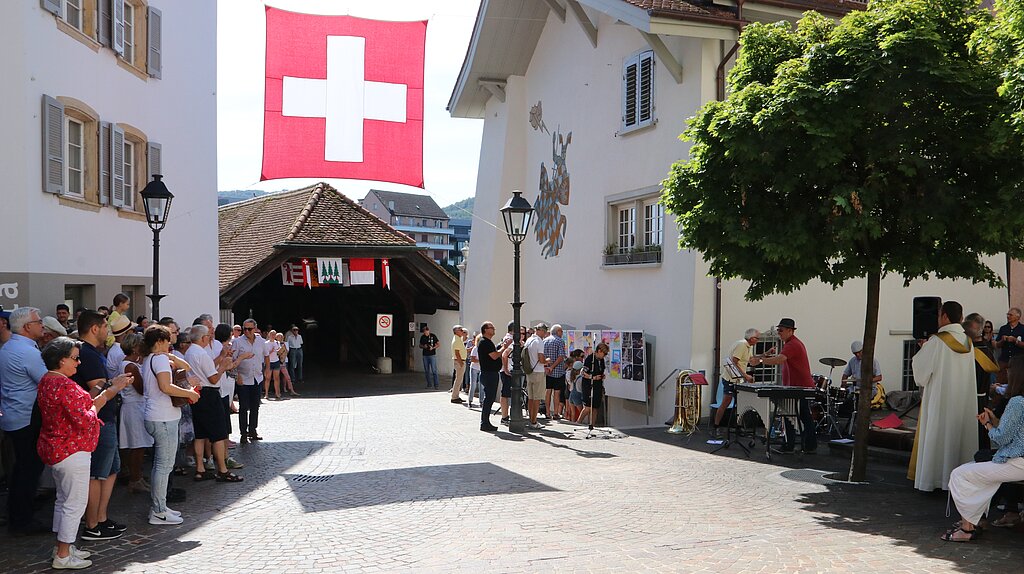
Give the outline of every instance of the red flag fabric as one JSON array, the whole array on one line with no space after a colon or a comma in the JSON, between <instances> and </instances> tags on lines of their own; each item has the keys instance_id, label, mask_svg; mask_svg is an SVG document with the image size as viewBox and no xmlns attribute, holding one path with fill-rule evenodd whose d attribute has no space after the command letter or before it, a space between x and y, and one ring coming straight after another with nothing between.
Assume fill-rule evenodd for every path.
<instances>
[{"instance_id":1,"label":"red flag fabric","mask_svg":"<svg viewBox=\"0 0 1024 574\"><path fill-rule=\"evenodd\" d=\"M303 273L305 284L309 289L312 289L312 274L309 261L308 259L302 259L302 263Z\"/></svg>"},{"instance_id":2,"label":"red flag fabric","mask_svg":"<svg viewBox=\"0 0 1024 574\"><path fill-rule=\"evenodd\" d=\"M390 274L389 259L382 259L382 287L386 289L390 289Z\"/></svg>"},{"instance_id":3,"label":"red flag fabric","mask_svg":"<svg viewBox=\"0 0 1024 574\"><path fill-rule=\"evenodd\" d=\"M349 273L351 285L375 285L374 259L364 259L358 258L349 260Z\"/></svg>"},{"instance_id":4,"label":"red flag fabric","mask_svg":"<svg viewBox=\"0 0 1024 574\"><path fill-rule=\"evenodd\" d=\"M343 16L325 16L295 13L267 7L266 85L263 164L261 180L294 177L339 178L384 181L423 187L423 94L426 21L386 22Z\"/></svg>"},{"instance_id":5,"label":"red flag fabric","mask_svg":"<svg viewBox=\"0 0 1024 574\"><path fill-rule=\"evenodd\" d=\"M301 265L290 262L282 263L281 269L283 286L302 286L304 283L304 271Z\"/></svg>"}]
</instances>

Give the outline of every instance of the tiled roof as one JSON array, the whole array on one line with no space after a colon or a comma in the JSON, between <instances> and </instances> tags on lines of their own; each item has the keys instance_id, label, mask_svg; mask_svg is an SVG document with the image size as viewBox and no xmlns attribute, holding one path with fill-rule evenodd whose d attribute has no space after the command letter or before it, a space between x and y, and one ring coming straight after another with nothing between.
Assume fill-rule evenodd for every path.
<instances>
[{"instance_id":1,"label":"tiled roof","mask_svg":"<svg viewBox=\"0 0 1024 574\"><path fill-rule=\"evenodd\" d=\"M739 22L735 8L731 6L717 5L710 1L702 0L622 0L627 3L645 10L652 15L664 17L677 17L681 19L696 18ZM835 14L844 14L852 10L865 9L867 1L849 0L751 0L754 2L798 10L815 10Z\"/></svg>"},{"instance_id":2,"label":"tiled roof","mask_svg":"<svg viewBox=\"0 0 1024 574\"><path fill-rule=\"evenodd\" d=\"M388 208L388 201L394 201L394 209L389 209L392 215L422 217L448 220L448 215L437 205L432 196L379 190L372 190L368 193L374 193L383 203L383 207Z\"/></svg>"},{"instance_id":3,"label":"tiled roof","mask_svg":"<svg viewBox=\"0 0 1024 574\"><path fill-rule=\"evenodd\" d=\"M272 194L219 207L219 287L222 292L275 254L275 245L291 243L306 245L383 246L415 246L415 241L394 229L327 184L319 183L313 186L293 191Z\"/></svg>"}]
</instances>

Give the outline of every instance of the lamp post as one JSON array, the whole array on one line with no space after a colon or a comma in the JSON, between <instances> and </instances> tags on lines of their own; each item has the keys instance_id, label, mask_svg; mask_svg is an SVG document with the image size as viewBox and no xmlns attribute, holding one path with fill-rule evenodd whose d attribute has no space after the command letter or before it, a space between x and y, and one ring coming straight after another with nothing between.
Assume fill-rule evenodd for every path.
<instances>
[{"instance_id":1,"label":"lamp post","mask_svg":"<svg viewBox=\"0 0 1024 574\"><path fill-rule=\"evenodd\" d=\"M515 433L525 433L525 424L522 414L522 393L525 375L522 370L521 357L520 327L521 321L520 311L523 303L520 299L520 245L526 238L534 211L529 201L522 197L522 191L514 190L513 196L501 210L507 235L514 246L514 299L511 304L513 308L513 325L512 382L512 395L509 430Z\"/></svg>"},{"instance_id":2,"label":"lamp post","mask_svg":"<svg viewBox=\"0 0 1024 574\"><path fill-rule=\"evenodd\" d=\"M154 174L152 179L141 192L147 223L154 233L153 244L153 274L152 293L148 295L152 303L152 313L154 321L158 321L160 317L159 306L160 301L165 295L159 294L159 234L166 224L173 195L162 181L162 175Z\"/></svg>"}]
</instances>

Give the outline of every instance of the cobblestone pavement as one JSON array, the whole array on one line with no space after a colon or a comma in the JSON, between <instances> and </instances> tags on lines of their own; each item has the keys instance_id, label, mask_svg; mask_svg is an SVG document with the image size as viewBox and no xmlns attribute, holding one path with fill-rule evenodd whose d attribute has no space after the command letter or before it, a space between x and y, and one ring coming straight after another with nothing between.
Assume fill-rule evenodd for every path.
<instances>
[{"instance_id":1,"label":"cobblestone pavement","mask_svg":"<svg viewBox=\"0 0 1024 574\"><path fill-rule=\"evenodd\" d=\"M181 526L150 526L145 522L147 499L118 487L110 515L131 527L119 541L79 544L94 553L94 572L285 572L499 572L934 573L939 572L1024 573L1024 532L989 531L975 544L953 544L937 539L951 519L945 517L946 497L917 494L896 468L872 464L870 485L850 485L825 480L822 473L844 469L848 461L828 455L777 457L769 465L756 450L748 460L736 448L710 456L703 437L670 436L662 429L622 430L619 438L587 440L575 425L555 422L523 439L503 431L493 435L478 431L479 411L450 403L446 392L423 391L418 375L383 377L347 375L298 399L265 404L261 412L263 443L238 446L234 456L246 464L244 484L221 484L177 478L177 485L188 488L188 501L177 506L186 519ZM0 573L48 571L48 538L13 539L0 536Z\"/></svg>"}]
</instances>

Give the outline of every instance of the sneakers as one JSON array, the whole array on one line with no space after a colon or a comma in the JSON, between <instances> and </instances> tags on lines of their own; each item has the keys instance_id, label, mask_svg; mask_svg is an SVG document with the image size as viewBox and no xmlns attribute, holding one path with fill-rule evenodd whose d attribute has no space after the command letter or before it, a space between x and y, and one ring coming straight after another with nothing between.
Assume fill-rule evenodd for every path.
<instances>
[{"instance_id":1,"label":"sneakers","mask_svg":"<svg viewBox=\"0 0 1024 574\"><path fill-rule=\"evenodd\" d=\"M207 470L211 471L215 471L216 467L214 462L212 458L206 460L204 465L206 469Z\"/></svg>"},{"instance_id":2,"label":"sneakers","mask_svg":"<svg viewBox=\"0 0 1024 574\"><path fill-rule=\"evenodd\" d=\"M183 518L178 514L174 514L169 511L166 511L162 513L155 513L151 511L149 515L149 524L154 525L175 525L183 523Z\"/></svg>"},{"instance_id":3,"label":"sneakers","mask_svg":"<svg viewBox=\"0 0 1024 574\"><path fill-rule=\"evenodd\" d=\"M538 422L534 422L532 423L528 423L526 426L527 428L535 430L543 429L545 427Z\"/></svg>"},{"instance_id":4,"label":"sneakers","mask_svg":"<svg viewBox=\"0 0 1024 574\"><path fill-rule=\"evenodd\" d=\"M172 514L176 516L181 516L181 512L170 508L170 507L165 506L165 511L170 514Z\"/></svg>"},{"instance_id":5,"label":"sneakers","mask_svg":"<svg viewBox=\"0 0 1024 574\"><path fill-rule=\"evenodd\" d=\"M69 555L64 558L54 557L51 564L52 568L57 569L81 569L89 567L93 564L91 561L80 557L73 553L69 553Z\"/></svg>"},{"instance_id":6,"label":"sneakers","mask_svg":"<svg viewBox=\"0 0 1024 574\"><path fill-rule=\"evenodd\" d=\"M226 461L226 467L230 470L235 470L244 468L244 464L239 463L229 456Z\"/></svg>"},{"instance_id":7,"label":"sneakers","mask_svg":"<svg viewBox=\"0 0 1024 574\"><path fill-rule=\"evenodd\" d=\"M510 422L510 417L504 417L500 419L500 424L508 426Z\"/></svg>"},{"instance_id":8,"label":"sneakers","mask_svg":"<svg viewBox=\"0 0 1024 574\"><path fill-rule=\"evenodd\" d=\"M128 528L125 524L118 523L108 518L106 521L98 523L100 527L110 528L119 532L125 532Z\"/></svg>"},{"instance_id":9,"label":"sneakers","mask_svg":"<svg viewBox=\"0 0 1024 574\"><path fill-rule=\"evenodd\" d=\"M91 553L87 551L78 549L74 544L70 544L69 553L76 556L81 559L88 559L91 555ZM51 553L51 559L57 559L57 550L55 546Z\"/></svg>"},{"instance_id":10,"label":"sneakers","mask_svg":"<svg viewBox=\"0 0 1024 574\"><path fill-rule=\"evenodd\" d=\"M112 540L121 537L124 532L111 527L104 526L103 524L98 524L94 528L84 528L81 535L81 540L92 541L97 541Z\"/></svg>"},{"instance_id":11,"label":"sneakers","mask_svg":"<svg viewBox=\"0 0 1024 574\"><path fill-rule=\"evenodd\" d=\"M495 426L490 424L485 424L480 426L480 430L486 432L494 432L498 430L498 427Z\"/></svg>"}]
</instances>

